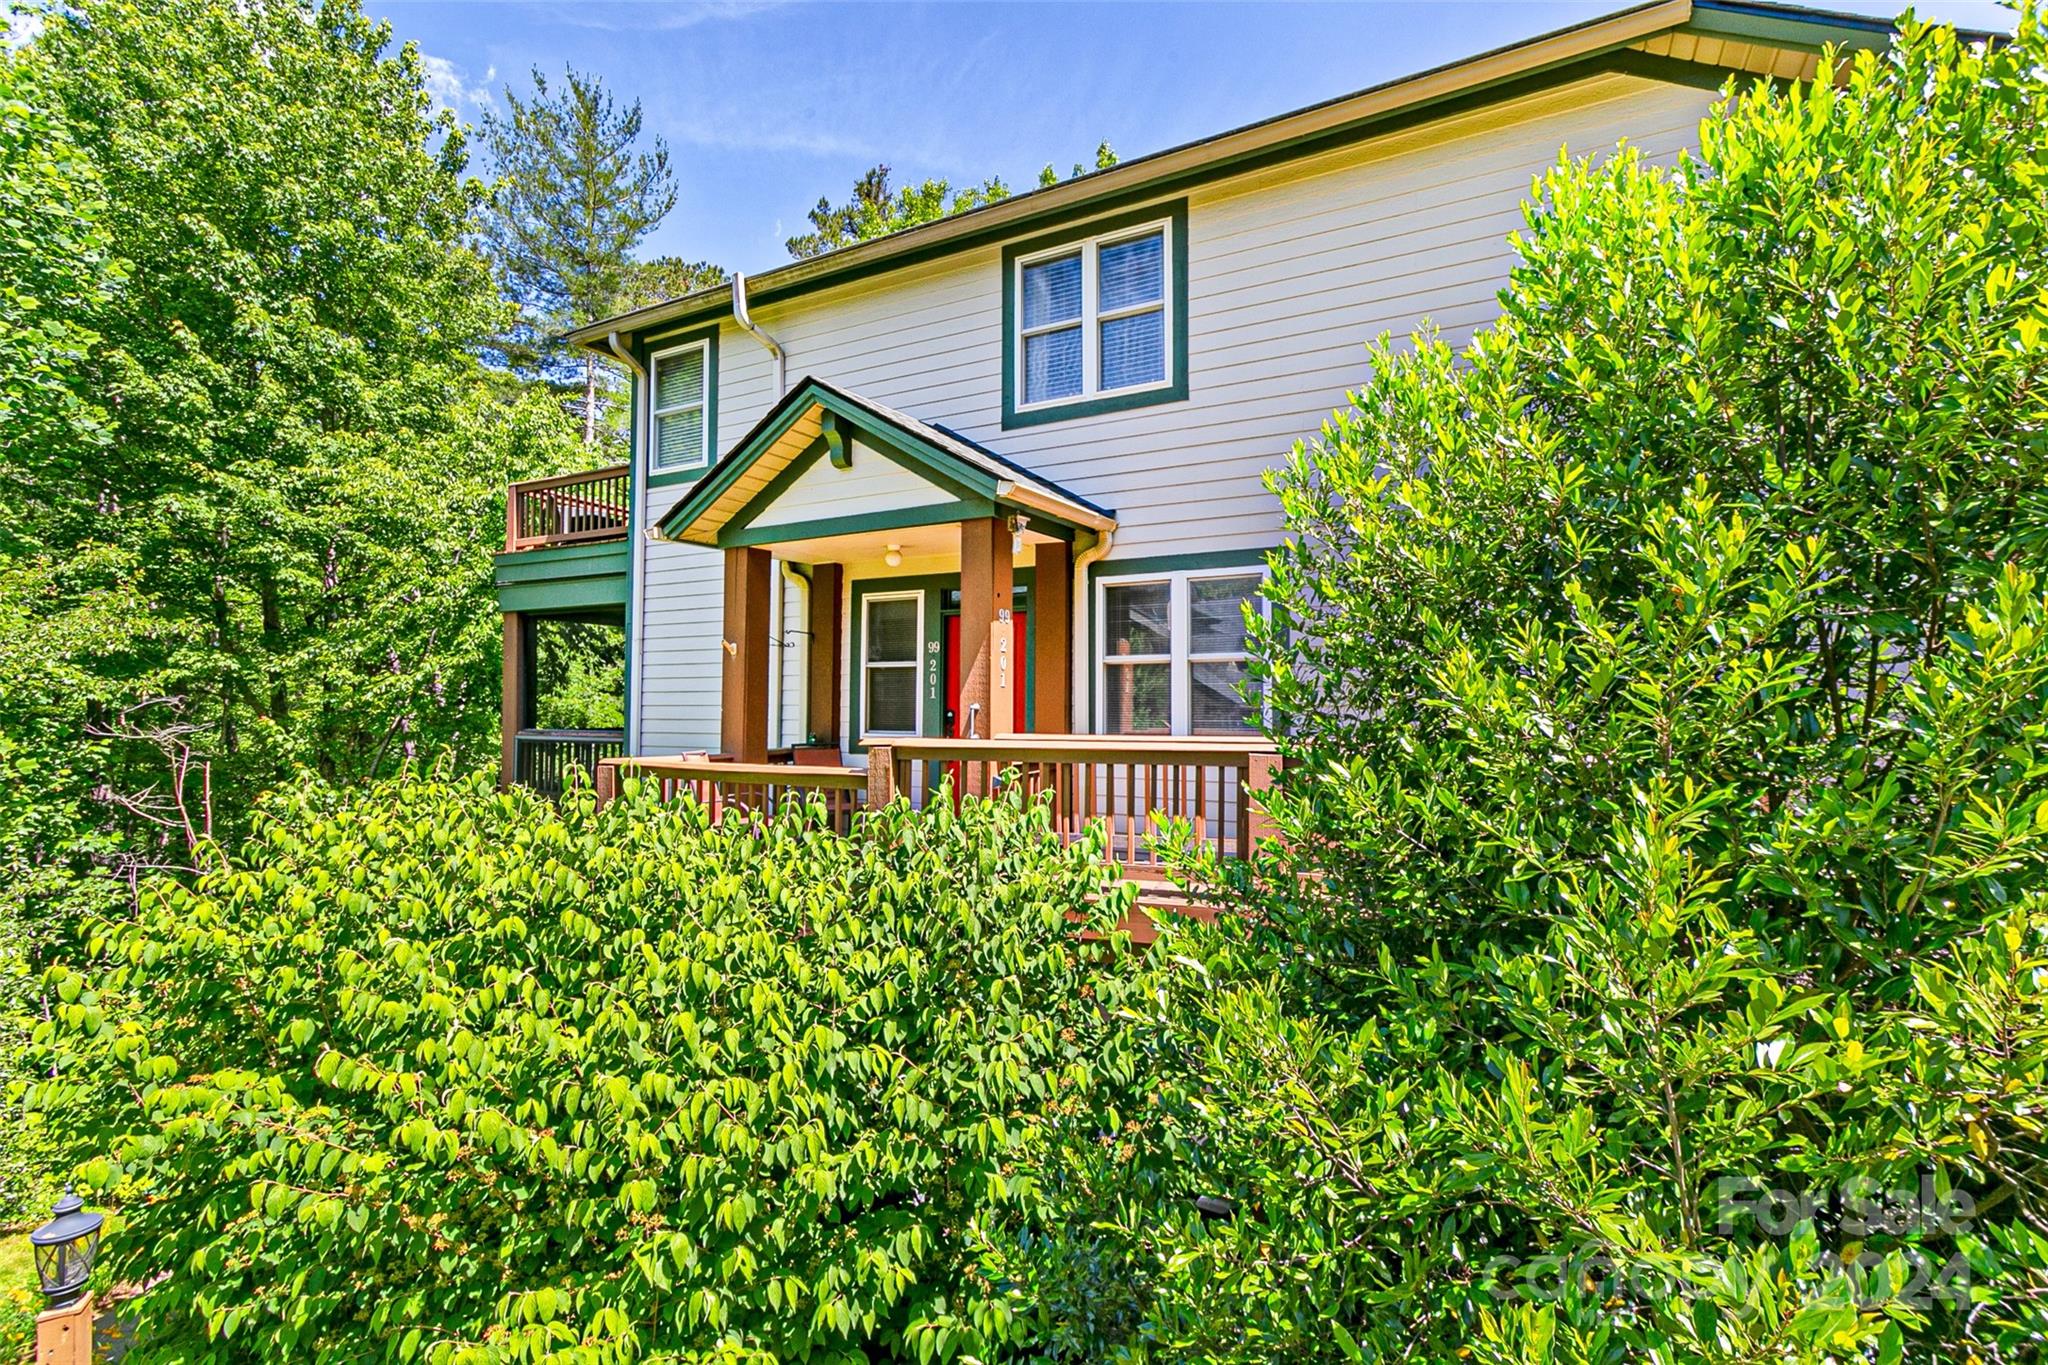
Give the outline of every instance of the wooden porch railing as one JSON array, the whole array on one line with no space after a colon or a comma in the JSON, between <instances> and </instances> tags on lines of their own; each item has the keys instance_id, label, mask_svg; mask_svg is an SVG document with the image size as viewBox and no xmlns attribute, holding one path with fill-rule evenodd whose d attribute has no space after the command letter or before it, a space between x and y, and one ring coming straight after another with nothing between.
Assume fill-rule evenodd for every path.
<instances>
[{"instance_id":1,"label":"wooden porch railing","mask_svg":"<svg viewBox=\"0 0 2048 1365\"><path fill-rule=\"evenodd\" d=\"M850 832L854 813L864 805L869 785L866 772L852 767L798 765L787 763L745 764L705 758L623 758L606 761L599 767L597 795L601 803L616 797L619 781L628 776L658 783L661 798L670 801L687 791L718 820L730 812L774 812L790 802L822 798L835 830Z\"/></svg>"},{"instance_id":2,"label":"wooden porch railing","mask_svg":"<svg viewBox=\"0 0 2048 1365\"><path fill-rule=\"evenodd\" d=\"M1155 839L1169 820L1184 819L1193 844L1213 846L1221 857L1247 857L1256 841L1272 833L1257 799L1260 791L1273 785L1280 757L1264 743L1197 737L1154 738L1080 735L1026 734L997 739L893 738L869 743L868 802L877 806L904 792L919 800L950 772L958 789L991 793L1005 780L1020 782L1031 798L1050 791L1053 825L1064 837L1077 838L1091 823L1107 828L1110 853L1130 870L1156 863Z\"/></svg>"},{"instance_id":3,"label":"wooden porch railing","mask_svg":"<svg viewBox=\"0 0 2048 1365\"><path fill-rule=\"evenodd\" d=\"M621 466L513 483L508 486L506 550L515 551L551 546L617 539L627 534L630 520L630 466Z\"/></svg>"},{"instance_id":4,"label":"wooden porch railing","mask_svg":"<svg viewBox=\"0 0 2048 1365\"><path fill-rule=\"evenodd\" d=\"M571 772L580 770L594 782L601 762L624 753L624 730L615 729L568 730L528 729L517 732L514 777L517 782L549 797L559 797L568 787Z\"/></svg>"}]
</instances>

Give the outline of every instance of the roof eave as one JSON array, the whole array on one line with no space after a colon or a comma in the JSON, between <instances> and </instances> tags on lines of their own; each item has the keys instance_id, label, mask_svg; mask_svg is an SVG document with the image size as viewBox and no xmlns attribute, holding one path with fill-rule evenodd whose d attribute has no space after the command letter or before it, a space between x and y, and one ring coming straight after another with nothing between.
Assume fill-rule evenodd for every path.
<instances>
[{"instance_id":1,"label":"roof eave","mask_svg":"<svg viewBox=\"0 0 2048 1365\"><path fill-rule=\"evenodd\" d=\"M957 239L1022 228L1037 219L1065 214L1096 199L1124 198L1211 163L1235 160L1296 139L1324 134L1355 123L1376 121L1415 106L1466 93L1620 47L1686 23L1693 11L1693 0L1649 0L1631 8L1216 135L1126 161L1118 165L748 277L750 302L908 254L923 254ZM594 347L612 333L638 333L666 323L688 321L731 308L732 291L729 283L591 323L563 334L569 343Z\"/></svg>"},{"instance_id":2,"label":"roof eave","mask_svg":"<svg viewBox=\"0 0 2048 1365\"><path fill-rule=\"evenodd\" d=\"M1649 0L1633 7L1137 159L748 277L750 300L758 303L866 270L900 257L923 257L980 239L1025 231L1039 220L1067 216L1095 201L1129 200L1157 186L1162 191L1205 167L1234 163L1288 143L1374 125L1398 114L1614 51L1670 30L1686 28L1812 51L1831 43L1862 47L1896 30L1891 20L1759 0ZM612 333L638 334L665 324L697 321L732 310L732 288L726 283L599 321L562 334L569 343L599 349ZM1959 29L1967 39L1997 41L2003 34Z\"/></svg>"}]
</instances>

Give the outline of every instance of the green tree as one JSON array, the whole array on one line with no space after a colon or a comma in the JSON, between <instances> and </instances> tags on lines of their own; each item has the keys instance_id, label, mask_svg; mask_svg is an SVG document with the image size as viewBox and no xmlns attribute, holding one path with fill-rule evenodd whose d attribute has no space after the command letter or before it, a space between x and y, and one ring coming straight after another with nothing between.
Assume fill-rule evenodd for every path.
<instances>
[{"instance_id":1,"label":"green tree","mask_svg":"<svg viewBox=\"0 0 2048 1365\"><path fill-rule=\"evenodd\" d=\"M505 89L506 113L486 115L481 134L498 182L486 223L489 248L506 293L519 305L517 321L498 348L511 368L565 391L577 390L585 444L596 442L609 370L591 353L574 353L554 338L566 328L618 312L629 300L715 268L675 261L636 264L632 251L675 207L676 189L665 143L653 136L642 149L643 115L638 100L622 109L600 79L568 69L558 89L536 68L530 97Z\"/></svg>"},{"instance_id":2,"label":"green tree","mask_svg":"<svg viewBox=\"0 0 2048 1365\"><path fill-rule=\"evenodd\" d=\"M1007 198L1011 192L999 177L992 177L977 185L955 191L947 179L928 179L914 186L892 187L889 165L876 165L859 178L845 204L836 206L823 196L807 215L814 231L787 239L787 248L793 258L807 258Z\"/></svg>"},{"instance_id":3,"label":"green tree","mask_svg":"<svg viewBox=\"0 0 2048 1365\"><path fill-rule=\"evenodd\" d=\"M483 260L469 249L483 190L464 176L464 138L425 93L419 59L348 3L94 0L55 14L21 58L39 72L103 189L102 228L127 277L91 320L99 335L85 362L91 392L109 414L93 477L55 489L33 532L43 552L73 557L103 546L133 567L125 579L150 607L150 625L99 666L160 706L129 715L143 735L113 745L109 788L130 791L162 783L152 738L174 728L210 774L222 832L233 829L256 791L301 764L340 778L388 770L412 751L486 752L494 726L496 643L486 582L505 477L559 469L574 456L561 423L529 405L489 398L474 351L505 315Z\"/></svg>"},{"instance_id":4,"label":"green tree","mask_svg":"<svg viewBox=\"0 0 2048 1365\"><path fill-rule=\"evenodd\" d=\"M846 203L837 206L823 196L808 214L813 231L788 239L786 246L792 258L804 259L1006 199L1012 192L1000 177L991 177L976 185L955 190L947 178L929 178L916 185L891 186L891 167L881 163L858 178ZM1117 156L1106 139L1097 148L1096 166L1099 170L1117 164ZM1041 187L1058 182L1049 163L1038 178ZM1073 175L1084 174L1084 168L1076 162Z\"/></svg>"},{"instance_id":5,"label":"green tree","mask_svg":"<svg viewBox=\"0 0 2048 1365\"><path fill-rule=\"evenodd\" d=\"M1067 845L1042 809L994 800L866 812L851 838L834 837L822 803L713 824L693 801L663 803L636 783L601 813L585 792L556 805L479 779L281 793L255 837L192 884L153 883L138 918L112 927L89 970L59 970L38 1098L89 1153L84 1178L129 1200L105 1253L117 1274L150 1286L130 1307L146 1359L524 1361L551 1356L623 1361L954 1360L1003 1352L1018 1336L1015 1292L974 1272L966 1229L1029 1217L1045 1200L1028 1159L1048 1126L1113 1132L1138 1072L1122 1009L1143 963L1111 929L1131 897L1094 844Z\"/></svg>"},{"instance_id":6,"label":"green tree","mask_svg":"<svg viewBox=\"0 0 2048 1365\"><path fill-rule=\"evenodd\" d=\"M1872 1361L2037 1358L2048 1330L2048 973L2048 216L2048 43L2029 9L2012 44L1986 50L1907 20L1895 50L1731 96L1701 129L1699 155L1666 168L1628 150L1555 168L1539 185L1498 321L1459 350L1428 336L1371 349L1371 382L1272 475L1292 539L1270 564L1270 618L1252 619L1257 683L1289 765L1273 811L1285 840L1250 869L1190 868L1251 913L1164 947L1181 966L1150 1012L1178 1075L1148 1112L1147 1147L1183 1191L1210 1188L1236 1201L1236 1220L1205 1223L1171 1202L1133 1208L1105 1181L1088 1228L1114 1228L1148 1311L1123 1348L1204 1361ZM1044 1264L1014 1272L1059 1289Z\"/></svg>"},{"instance_id":7,"label":"green tree","mask_svg":"<svg viewBox=\"0 0 2048 1365\"><path fill-rule=\"evenodd\" d=\"M729 271L708 261L688 261L670 255L633 262L619 306L622 311L665 301L724 283L729 277Z\"/></svg>"},{"instance_id":8,"label":"green tree","mask_svg":"<svg viewBox=\"0 0 2048 1365\"><path fill-rule=\"evenodd\" d=\"M1098 145L1092 170L1105 170L1119 164L1120 158L1106 139ZM1038 179L1039 187L1045 188L1059 183L1060 178L1049 161L1041 170ZM1090 168L1076 162L1073 166L1070 177L1078 177L1089 172Z\"/></svg>"},{"instance_id":9,"label":"green tree","mask_svg":"<svg viewBox=\"0 0 2048 1365\"><path fill-rule=\"evenodd\" d=\"M121 277L103 219L106 204L95 167L73 138L63 111L38 76L35 64L11 46L0 45L0 246L0 461L18 481L14 488L39 504L72 498L80 485L93 483L90 462L105 442L99 398L86 378L88 357L99 337L93 330ZM0 530L0 549L22 549L23 518L16 514Z\"/></svg>"}]
</instances>

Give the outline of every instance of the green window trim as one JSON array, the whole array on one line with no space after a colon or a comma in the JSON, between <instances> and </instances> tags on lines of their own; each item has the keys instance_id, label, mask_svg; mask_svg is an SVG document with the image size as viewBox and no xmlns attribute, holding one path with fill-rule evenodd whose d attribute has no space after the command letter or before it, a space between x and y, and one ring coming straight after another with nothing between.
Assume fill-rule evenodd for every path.
<instances>
[{"instance_id":1,"label":"green window trim","mask_svg":"<svg viewBox=\"0 0 2048 1365\"><path fill-rule=\"evenodd\" d=\"M1002 253L1002 428L1007 430L1181 401L1188 397L1188 275L1189 245L1187 200L1182 198L1070 225L1044 235L1006 245ZM1165 224L1167 239L1166 307L1167 311L1168 380L1165 384L1090 395L1029 406L1022 405L1019 373L1021 361L1019 298L1022 261L1031 257L1156 222ZM1083 326L1096 326L1094 317L1083 313Z\"/></svg>"},{"instance_id":2,"label":"green window trim","mask_svg":"<svg viewBox=\"0 0 2048 1365\"><path fill-rule=\"evenodd\" d=\"M711 326L663 336L659 341L648 343L643 361L646 371L645 381L635 378L635 387L645 393L644 408L636 393L635 418L644 417L644 447L634 465L649 488L693 483L718 463L719 326ZM657 422L654 416L656 367L663 358L700 345L704 349L703 445L704 451L702 463L665 469L656 467Z\"/></svg>"},{"instance_id":3,"label":"green window trim","mask_svg":"<svg viewBox=\"0 0 2048 1365\"><path fill-rule=\"evenodd\" d=\"M948 606L947 597L960 591L959 573L868 577L850 580L848 585L849 611L847 650L842 675L845 680L846 737L841 747L850 754L866 754L861 725L865 697L860 674L864 655L865 601L869 595L885 596L915 591L923 594L923 667L920 672L920 724L923 737L942 737L945 733L944 631L946 618L958 614L957 606ZM1027 635L1024 665L1027 717L1035 713L1036 663ZM1035 568L1025 567L1013 571L1013 589L1022 594L1027 611L1036 583Z\"/></svg>"},{"instance_id":4,"label":"green window trim","mask_svg":"<svg viewBox=\"0 0 2048 1365\"><path fill-rule=\"evenodd\" d=\"M1075 640L1074 649L1084 652L1088 661L1086 723L1090 733L1105 732L1102 687L1105 662L1103 655L1103 579L1171 578L1186 575L1226 575L1232 569L1266 575L1269 555L1284 547L1277 546L1109 559L1089 565L1086 591L1089 603L1087 640Z\"/></svg>"}]
</instances>

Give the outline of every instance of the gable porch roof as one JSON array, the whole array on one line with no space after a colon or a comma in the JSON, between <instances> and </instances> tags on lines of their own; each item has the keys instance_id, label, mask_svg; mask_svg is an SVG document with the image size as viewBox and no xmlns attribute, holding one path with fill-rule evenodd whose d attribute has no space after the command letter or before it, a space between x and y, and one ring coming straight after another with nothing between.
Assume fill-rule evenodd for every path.
<instances>
[{"instance_id":1,"label":"gable porch roof","mask_svg":"<svg viewBox=\"0 0 2048 1365\"><path fill-rule=\"evenodd\" d=\"M998 516L1023 515L1035 532L1070 541L1078 533L1097 535L1116 526L1114 514L958 435L810 376L798 382L736 445L715 463L657 523L664 536L687 543L724 548ZM879 456L920 481L927 495L915 503L792 524L762 522L781 496L821 461L841 470L852 467L857 445L864 460Z\"/></svg>"}]
</instances>

